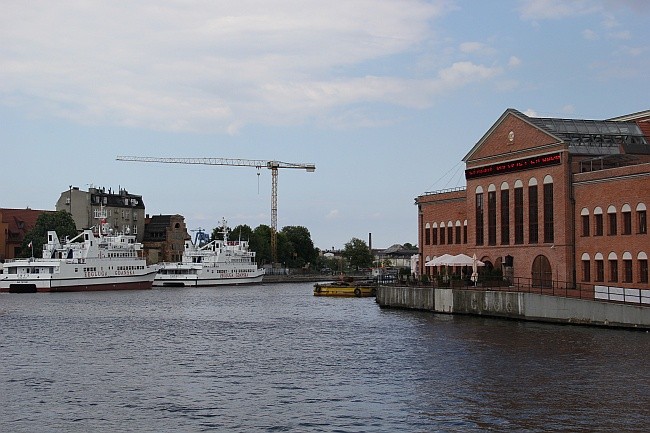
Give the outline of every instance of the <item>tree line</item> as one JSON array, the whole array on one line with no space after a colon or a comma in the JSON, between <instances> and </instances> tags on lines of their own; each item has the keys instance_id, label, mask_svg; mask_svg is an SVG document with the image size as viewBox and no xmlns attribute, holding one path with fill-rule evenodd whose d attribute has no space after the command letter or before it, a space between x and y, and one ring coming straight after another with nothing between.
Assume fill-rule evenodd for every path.
<instances>
[{"instance_id":1,"label":"tree line","mask_svg":"<svg viewBox=\"0 0 650 433\"><path fill-rule=\"evenodd\" d=\"M309 230L303 226L284 226L277 234L277 253L278 261L285 267L319 271L323 269L346 272L373 267L373 256L367 244L358 238L352 238L344 247L341 253L344 261L339 258L329 258L321 254L320 250L314 246ZM72 238L78 234L70 212L64 211L44 212L39 216L33 229L26 234L19 257L32 257L41 257L43 244L47 243L47 232L51 230L56 231L59 239ZM259 266L272 263L271 249L271 227L267 225L260 225L254 229L247 225L239 225L228 231L229 240L247 240L251 250L256 252L256 260ZM210 240L223 239L223 227L217 226L212 231Z\"/></svg>"}]
</instances>

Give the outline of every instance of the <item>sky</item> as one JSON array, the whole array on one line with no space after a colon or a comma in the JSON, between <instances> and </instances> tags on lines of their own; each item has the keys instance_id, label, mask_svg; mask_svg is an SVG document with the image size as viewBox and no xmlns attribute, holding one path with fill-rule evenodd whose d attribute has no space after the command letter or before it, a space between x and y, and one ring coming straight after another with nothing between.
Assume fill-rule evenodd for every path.
<instances>
[{"instance_id":1,"label":"sky","mask_svg":"<svg viewBox=\"0 0 650 433\"><path fill-rule=\"evenodd\" d=\"M91 186L127 190L142 197L148 214L182 214L189 229L217 227L224 216L231 226L271 224L271 172L266 168L145 163L116 161L117 155L192 158L236 158L316 164L316 172L280 168L278 179L278 226L305 226L319 249L341 248L354 237L367 241L372 233L372 248L386 248L394 244L417 243L417 208L413 200L422 193L465 185L463 157L509 107L533 116L591 119L604 119L650 109L650 2L642 0L504 0L500 1L408 0L247 0L35 1L3 0L0 20L0 208L54 209L58 197L72 185L86 191Z\"/></svg>"}]
</instances>

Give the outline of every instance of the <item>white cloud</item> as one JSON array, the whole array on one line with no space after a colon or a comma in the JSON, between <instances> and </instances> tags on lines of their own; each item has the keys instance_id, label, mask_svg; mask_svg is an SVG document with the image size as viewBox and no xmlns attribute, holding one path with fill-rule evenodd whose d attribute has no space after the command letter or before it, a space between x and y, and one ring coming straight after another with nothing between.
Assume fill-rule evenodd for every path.
<instances>
[{"instance_id":1,"label":"white cloud","mask_svg":"<svg viewBox=\"0 0 650 433\"><path fill-rule=\"evenodd\" d=\"M324 217L329 220L337 219L340 217L340 213L339 210L335 209L333 210L332 210Z\"/></svg>"},{"instance_id":2,"label":"white cloud","mask_svg":"<svg viewBox=\"0 0 650 433\"><path fill-rule=\"evenodd\" d=\"M518 57L514 56L511 56L508 62L508 66L513 68L521 65L521 61Z\"/></svg>"},{"instance_id":3,"label":"white cloud","mask_svg":"<svg viewBox=\"0 0 650 433\"><path fill-rule=\"evenodd\" d=\"M601 10L602 7L599 1L591 0L575 0L571 1L561 0L524 0L520 8L520 13L522 18L528 20L559 19L593 13Z\"/></svg>"},{"instance_id":4,"label":"white cloud","mask_svg":"<svg viewBox=\"0 0 650 433\"><path fill-rule=\"evenodd\" d=\"M585 29L584 31L583 29L582 35L584 39L594 41L594 40L598 40L599 38L598 34L590 29Z\"/></svg>"},{"instance_id":5,"label":"white cloud","mask_svg":"<svg viewBox=\"0 0 650 433\"><path fill-rule=\"evenodd\" d=\"M326 117L334 110L361 102L376 102L416 108L430 106L432 95L444 89L491 76L496 69L470 64L453 64L434 79L383 74L359 73L359 68L370 62L398 55L409 55L434 35L430 24L448 9L446 1L403 0L317 1L294 2L289 0L272 2L260 0L216 2L207 0L173 1L145 1L135 3L75 2L62 4L44 1L37 4L16 2L4 7L0 22L0 40L4 41L0 55L0 103L12 102L42 115L54 115L85 123L108 123L176 131L223 131L234 134L247 124L257 122L272 124L303 121L310 116Z\"/></svg>"},{"instance_id":6,"label":"white cloud","mask_svg":"<svg viewBox=\"0 0 650 433\"><path fill-rule=\"evenodd\" d=\"M525 114L526 116L533 117L539 117L536 111L530 108L526 110L522 113Z\"/></svg>"}]
</instances>

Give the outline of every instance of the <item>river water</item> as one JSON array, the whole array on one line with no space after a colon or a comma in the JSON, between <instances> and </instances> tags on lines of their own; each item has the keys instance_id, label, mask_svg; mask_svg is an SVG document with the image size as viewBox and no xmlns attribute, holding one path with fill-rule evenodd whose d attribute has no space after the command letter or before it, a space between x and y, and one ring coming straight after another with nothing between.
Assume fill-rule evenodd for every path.
<instances>
[{"instance_id":1,"label":"river water","mask_svg":"<svg viewBox=\"0 0 650 433\"><path fill-rule=\"evenodd\" d=\"M643 332L541 324L378 308L374 298L339 299L312 297L311 284L273 284L256 286L209 289L163 289L151 291L0 295L0 432L469 432L502 431L533 432L646 432L650 426L650 334Z\"/></svg>"}]
</instances>

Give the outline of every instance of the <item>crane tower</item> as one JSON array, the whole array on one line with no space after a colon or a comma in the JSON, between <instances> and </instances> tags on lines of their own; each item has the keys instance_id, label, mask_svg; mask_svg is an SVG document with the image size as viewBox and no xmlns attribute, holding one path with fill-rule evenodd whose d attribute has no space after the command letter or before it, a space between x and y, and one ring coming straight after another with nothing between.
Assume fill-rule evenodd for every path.
<instances>
[{"instance_id":1,"label":"crane tower","mask_svg":"<svg viewBox=\"0 0 650 433\"><path fill-rule=\"evenodd\" d=\"M186 164L211 165L236 166L251 167L259 169L265 167L271 170L272 176L271 209L271 247L272 259L274 263L277 261L277 199L278 177L278 169L283 168L303 169L309 172L315 172L315 165L311 163L294 163L275 161L223 158L182 158L160 157L117 156L116 160L121 161L144 162Z\"/></svg>"}]
</instances>

